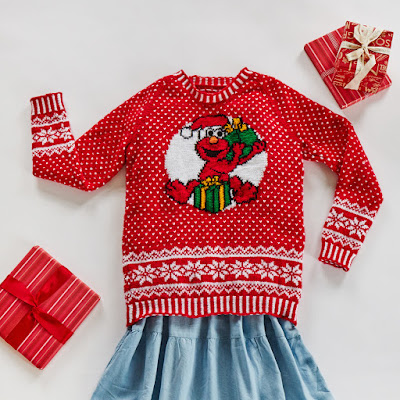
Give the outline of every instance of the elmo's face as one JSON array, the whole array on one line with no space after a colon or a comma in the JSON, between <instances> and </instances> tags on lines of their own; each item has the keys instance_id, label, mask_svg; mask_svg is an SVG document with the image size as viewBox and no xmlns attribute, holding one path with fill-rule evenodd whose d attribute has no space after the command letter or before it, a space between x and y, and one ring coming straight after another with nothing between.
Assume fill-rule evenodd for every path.
<instances>
[{"instance_id":1,"label":"elmo's face","mask_svg":"<svg viewBox=\"0 0 400 400\"><path fill-rule=\"evenodd\" d=\"M224 138L227 134L223 127L219 126L214 126L210 127L203 128L198 130L199 140L196 144L196 149L201 158L207 161L212 160L220 160L225 158L230 149L228 142Z\"/></svg>"}]
</instances>

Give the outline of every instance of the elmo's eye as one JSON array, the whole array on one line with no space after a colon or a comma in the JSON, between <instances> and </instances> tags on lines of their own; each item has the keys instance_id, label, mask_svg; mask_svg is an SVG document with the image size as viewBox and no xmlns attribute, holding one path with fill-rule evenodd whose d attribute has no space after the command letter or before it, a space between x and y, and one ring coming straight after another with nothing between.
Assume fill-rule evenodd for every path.
<instances>
[{"instance_id":1,"label":"elmo's eye","mask_svg":"<svg viewBox=\"0 0 400 400\"><path fill-rule=\"evenodd\" d=\"M223 131L222 130L218 130L216 133L216 134L218 138L222 138L224 135Z\"/></svg>"},{"instance_id":2,"label":"elmo's eye","mask_svg":"<svg viewBox=\"0 0 400 400\"><path fill-rule=\"evenodd\" d=\"M206 132L206 135L211 137L212 135L213 137L213 130L212 129L208 129Z\"/></svg>"}]
</instances>

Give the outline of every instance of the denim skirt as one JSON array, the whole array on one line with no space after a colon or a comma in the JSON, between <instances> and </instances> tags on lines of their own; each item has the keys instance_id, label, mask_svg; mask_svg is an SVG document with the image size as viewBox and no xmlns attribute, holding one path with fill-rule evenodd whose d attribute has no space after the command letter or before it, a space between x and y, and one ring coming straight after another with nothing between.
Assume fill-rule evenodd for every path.
<instances>
[{"instance_id":1,"label":"denim skirt","mask_svg":"<svg viewBox=\"0 0 400 400\"><path fill-rule=\"evenodd\" d=\"M310 400L329 400L333 398L313 358L305 346L296 327L289 321L267 315L256 315L242 316L231 314L194 318L179 316L149 316L127 328L104 372L91 399L96 400L112 399L125 400Z\"/></svg>"}]
</instances>

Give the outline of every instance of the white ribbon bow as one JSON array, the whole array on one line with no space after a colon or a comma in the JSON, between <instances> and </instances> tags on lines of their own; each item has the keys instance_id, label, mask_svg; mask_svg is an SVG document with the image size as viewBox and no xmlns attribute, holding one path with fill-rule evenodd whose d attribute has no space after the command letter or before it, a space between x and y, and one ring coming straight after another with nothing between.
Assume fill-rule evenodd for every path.
<instances>
[{"instance_id":1,"label":"white ribbon bow","mask_svg":"<svg viewBox=\"0 0 400 400\"><path fill-rule=\"evenodd\" d=\"M389 48L374 46L369 46L369 44L378 38L384 30L380 29L377 29L371 26L363 26L359 24L354 28L354 38L361 44L357 44L346 41L341 42L340 48L344 48L354 50L346 55L349 62L357 59L356 71L354 77L345 87L345 89L349 89L358 90L360 83L373 67L376 63L375 56L368 51L390 55L390 50ZM364 64L365 54L369 58L368 62Z\"/></svg>"}]
</instances>

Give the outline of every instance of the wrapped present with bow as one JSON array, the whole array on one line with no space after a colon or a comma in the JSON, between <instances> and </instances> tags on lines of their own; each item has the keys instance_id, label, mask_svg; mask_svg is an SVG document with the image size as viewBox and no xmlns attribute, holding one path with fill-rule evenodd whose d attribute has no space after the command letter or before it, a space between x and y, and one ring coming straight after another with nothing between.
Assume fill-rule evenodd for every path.
<instances>
[{"instance_id":1,"label":"wrapped present with bow","mask_svg":"<svg viewBox=\"0 0 400 400\"><path fill-rule=\"evenodd\" d=\"M335 73L333 77L333 84L346 89L357 90L368 93L376 93L380 89L382 82L386 75L392 42L393 36L393 32L351 22L347 21L345 27L341 44L335 62Z\"/></svg>"},{"instance_id":2,"label":"wrapped present with bow","mask_svg":"<svg viewBox=\"0 0 400 400\"><path fill-rule=\"evenodd\" d=\"M34 246L0 285L0 336L39 369L43 369L73 334L101 298L90 288L39 246Z\"/></svg>"},{"instance_id":3,"label":"wrapped present with bow","mask_svg":"<svg viewBox=\"0 0 400 400\"><path fill-rule=\"evenodd\" d=\"M201 182L194 190L194 206L199 209L204 210L215 213L222 210L226 207L231 204L230 187L228 183L223 181L219 181L219 178L216 174L213 178L209 177Z\"/></svg>"},{"instance_id":4,"label":"wrapped present with bow","mask_svg":"<svg viewBox=\"0 0 400 400\"><path fill-rule=\"evenodd\" d=\"M330 91L341 109L346 108L370 96L374 95L374 93L367 93L357 90L349 90L333 84L333 77L335 70L334 65L345 27L343 26L318 38L308 43L303 47L318 72L323 81ZM386 74L378 91L379 92L391 86L392 82L388 74Z\"/></svg>"},{"instance_id":5,"label":"wrapped present with bow","mask_svg":"<svg viewBox=\"0 0 400 400\"><path fill-rule=\"evenodd\" d=\"M254 143L258 140L257 134L249 127L243 122L241 118L233 118L232 123L225 124L224 128L228 134L223 138L228 142L231 147L233 143L243 143L244 147L240 156L240 158L246 157L250 153L253 148ZM234 151L230 150L225 158L229 161L233 159L233 152Z\"/></svg>"}]
</instances>

